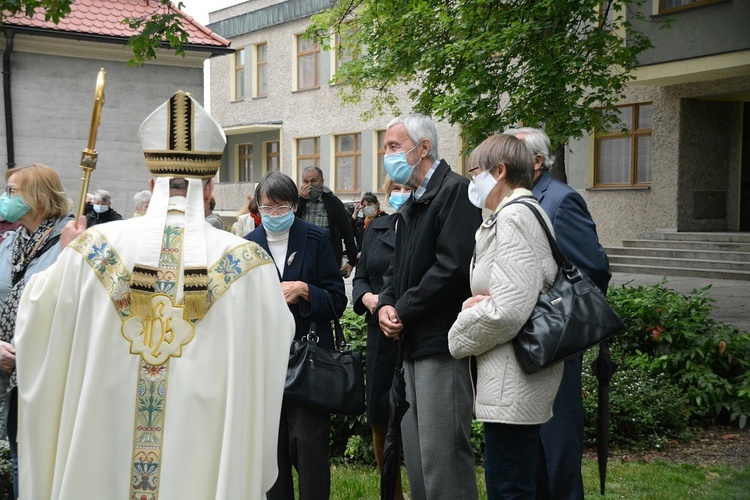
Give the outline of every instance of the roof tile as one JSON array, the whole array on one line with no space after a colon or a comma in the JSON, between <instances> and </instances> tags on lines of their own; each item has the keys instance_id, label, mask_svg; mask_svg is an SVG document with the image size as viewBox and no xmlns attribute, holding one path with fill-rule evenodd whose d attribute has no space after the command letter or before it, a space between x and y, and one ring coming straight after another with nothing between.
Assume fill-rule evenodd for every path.
<instances>
[{"instance_id":1,"label":"roof tile","mask_svg":"<svg viewBox=\"0 0 750 500\"><path fill-rule=\"evenodd\" d=\"M56 25L51 21L45 21L43 12L37 11L33 17L29 18L20 13L14 16L3 16L3 25L40 28L67 33L78 33L105 36L128 38L136 33L121 21L127 17L137 17L148 16L160 10L162 5L156 0L76 0L71 6L71 12L69 16L63 19ZM199 23L191 16L182 11L185 18L182 23L184 29L189 33L189 44L198 45L221 47L228 47L230 42ZM180 12L173 3L170 10Z\"/></svg>"}]
</instances>

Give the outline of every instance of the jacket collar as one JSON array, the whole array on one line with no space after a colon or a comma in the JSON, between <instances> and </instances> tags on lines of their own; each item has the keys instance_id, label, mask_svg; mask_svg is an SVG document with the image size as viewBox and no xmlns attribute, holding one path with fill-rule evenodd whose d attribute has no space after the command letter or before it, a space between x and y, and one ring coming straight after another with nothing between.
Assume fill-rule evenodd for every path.
<instances>
[{"instance_id":1,"label":"jacket collar","mask_svg":"<svg viewBox=\"0 0 750 500\"><path fill-rule=\"evenodd\" d=\"M549 187L553 179L552 175L548 171L544 171L539 177L534 184L532 188L532 191L539 202L544 196L544 194Z\"/></svg>"},{"instance_id":2,"label":"jacket collar","mask_svg":"<svg viewBox=\"0 0 750 500\"><path fill-rule=\"evenodd\" d=\"M293 279L290 277L296 277L300 276L300 270L303 260L307 238L307 228L304 221L296 217L289 231L289 237L287 247L287 251L284 264L282 268L284 270L283 274L278 274L281 281ZM258 242L260 246L270 254L270 250L267 238L265 227L261 232Z\"/></svg>"}]
</instances>

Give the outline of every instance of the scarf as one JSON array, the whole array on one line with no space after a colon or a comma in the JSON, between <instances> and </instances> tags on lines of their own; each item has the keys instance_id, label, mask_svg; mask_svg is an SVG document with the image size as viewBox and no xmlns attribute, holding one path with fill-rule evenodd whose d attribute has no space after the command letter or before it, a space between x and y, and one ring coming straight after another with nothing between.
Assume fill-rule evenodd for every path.
<instances>
[{"instance_id":1,"label":"scarf","mask_svg":"<svg viewBox=\"0 0 750 500\"><path fill-rule=\"evenodd\" d=\"M29 264L58 242L59 235L50 236L55 227L56 219L52 218L43 221L39 227L26 238L27 230L21 227L12 248L11 258L12 268L11 277L12 287L0 311L0 341L11 342L15 330L18 306L25 284L25 274ZM7 389L8 392L16 386L16 375L14 370Z\"/></svg>"}]
</instances>

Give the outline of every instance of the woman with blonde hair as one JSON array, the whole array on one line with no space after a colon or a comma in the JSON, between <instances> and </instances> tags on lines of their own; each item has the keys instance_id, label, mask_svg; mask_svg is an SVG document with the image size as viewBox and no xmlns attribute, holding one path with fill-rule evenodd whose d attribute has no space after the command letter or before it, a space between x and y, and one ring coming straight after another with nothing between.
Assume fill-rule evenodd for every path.
<instances>
[{"instance_id":1,"label":"woman with blonde hair","mask_svg":"<svg viewBox=\"0 0 750 500\"><path fill-rule=\"evenodd\" d=\"M532 207L541 213L551 232L552 225L530 191L533 177L533 156L525 142L510 135L500 134L488 138L471 153L469 164L473 179L468 191L470 201L477 207L490 209L494 214L476 231L475 255L470 268L471 298L467 299L448 335L449 350L456 359L475 355L477 363L475 414L477 420L485 423L485 472L488 498L535 498L535 472L541 424L552 417L553 404L562 376L563 364L557 364L531 375L526 374L517 362L512 341L531 314L540 292L550 288L556 276L557 268L545 232L532 211Z\"/></svg>"},{"instance_id":2,"label":"woman with blonde hair","mask_svg":"<svg viewBox=\"0 0 750 500\"><path fill-rule=\"evenodd\" d=\"M18 460L16 440L17 422L17 393L15 376L16 354L12 342L15 328L18 304L25 285L32 275L45 269L55 262L62 249L58 242L63 228L73 217L70 213L70 204L59 176L52 168L41 164L11 168L6 173L6 188L0 199L0 216L11 222L18 222L20 227L0 244L0 375L0 424L3 436L7 431L13 462L14 488L17 497L18 485Z\"/></svg>"}]
</instances>

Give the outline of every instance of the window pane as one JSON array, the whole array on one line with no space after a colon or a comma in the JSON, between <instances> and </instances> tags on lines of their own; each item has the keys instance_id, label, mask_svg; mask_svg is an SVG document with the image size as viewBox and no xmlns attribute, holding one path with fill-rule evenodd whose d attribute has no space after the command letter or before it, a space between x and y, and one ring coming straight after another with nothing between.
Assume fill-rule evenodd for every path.
<instances>
[{"instance_id":1,"label":"window pane","mask_svg":"<svg viewBox=\"0 0 750 500\"><path fill-rule=\"evenodd\" d=\"M642 136L637 138L637 183L651 183L651 148L652 140L651 136Z\"/></svg>"},{"instance_id":2,"label":"window pane","mask_svg":"<svg viewBox=\"0 0 750 500\"><path fill-rule=\"evenodd\" d=\"M301 56L299 59L299 87L304 88L316 86L315 77L315 57L312 55Z\"/></svg>"},{"instance_id":3,"label":"window pane","mask_svg":"<svg viewBox=\"0 0 750 500\"><path fill-rule=\"evenodd\" d=\"M238 70L236 76L236 99L240 99L244 98L245 94L244 90L245 84L245 76L243 70Z\"/></svg>"},{"instance_id":4,"label":"window pane","mask_svg":"<svg viewBox=\"0 0 750 500\"><path fill-rule=\"evenodd\" d=\"M624 107L618 108L618 114L619 118L623 125L617 126L616 130L620 131L620 126L628 129L632 129L632 119L633 109L629 105Z\"/></svg>"},{"instance_id":5,"label":"window pane","mask_svg":"<svg viewBox=\"0 0 750 500\"><path fill-rule=\"evenodd\" d=\"M652 128L652 112L653 106L650 104L646 104L638 106L638 129L648 129Z\"/></svg>"},{"instance_id":6,"label":"window pane","mask_svg":"<svg viewBox=\"0 0 750 500\"><path fill-rule=\"evenodd\" d=\"M354 186L354 158L350 156L348 157L339 157L336 161L336 188L339 190L354 190L356 186Z\"/></svg>"},{"instance_id":7,"label":"window pane","mask_svg":"<svg viewBox=\"0 0 750 500\"><path fill-rule=\"evenodd\" d=\"M235 55L236 55L236 65L239 66L244 66L245 64L245 52L244 48L239 50L238 50Z\"/></svg>"},{"instance_id":8,"label":"window pane","mask_svg":"<svg viewBox=\"0 0 750 500\"><path fill-rule=\"evenodd\" d=\"M258 83L257 81L258 89L258 95L267 95L267 87L266 66L264 65L258 67Z\"/></svg>"},{"instance_id":9,"label":"window pane","mask_svg":"<svg viewBox=\"0 0 750 500\"><path fill-rule=\"evenodd\" d=\"M630 184L631 180L630 172L631 158L630 138L619 138L617 139L603 139L599 140L597 160L597 183L602 184Z\"/></svg>"},{"instance_id":10,"label":"window pane","mask_svg":"<svg viewBox=\"0 0 750 500\"><path fill-rule=\"evenodd\" d=\"M258 62L266 62L267 58L267 45L268 44L264 43L262 44L258 44L257 47L257 58Z\"/></svg>"},{"instance_id":11,"label":"window pane","mask_svg":"<svg viewBox=\"0 0 750 500\"><path fill-rule=\"evenodd\" d=\"M300 159L298 162L298 166L300 173L305 169L309 167L316 167L318 162L314 159Z\"/></svg>"},{"instance_id":12,"label":"window pane","mask_svg":"<svg viewBox=\"0 0 750 500\"><path fill-rule=\"evenodd\" d=\"M316 46L314 41L310 39L306 40L304 38L301 34L297 36L298 44L298 52L306 52L315 50Z\"/></svg>"},{"instance_id":13,"label":"window pane","mask_svg":"<svg viewBox=\"0 0 750 500\"><path fill-rule=\"evenodd\" d=\"M350 134L351 135L342 135L336 137L336 148L337 152L350 152L354 151L354 136Z\"/></svg>"},{"instance_id":14,"label":"window pane","mask_svg":"<svg viewBox=\"0 0 750 500\"><path fill-rule=\"evenodd\" d=\"M301 155L307 156L316 154L317 150L316 143L318 138L310 138L306 139L298 139L298 154Z\"/></svg>"}]
</instances>

